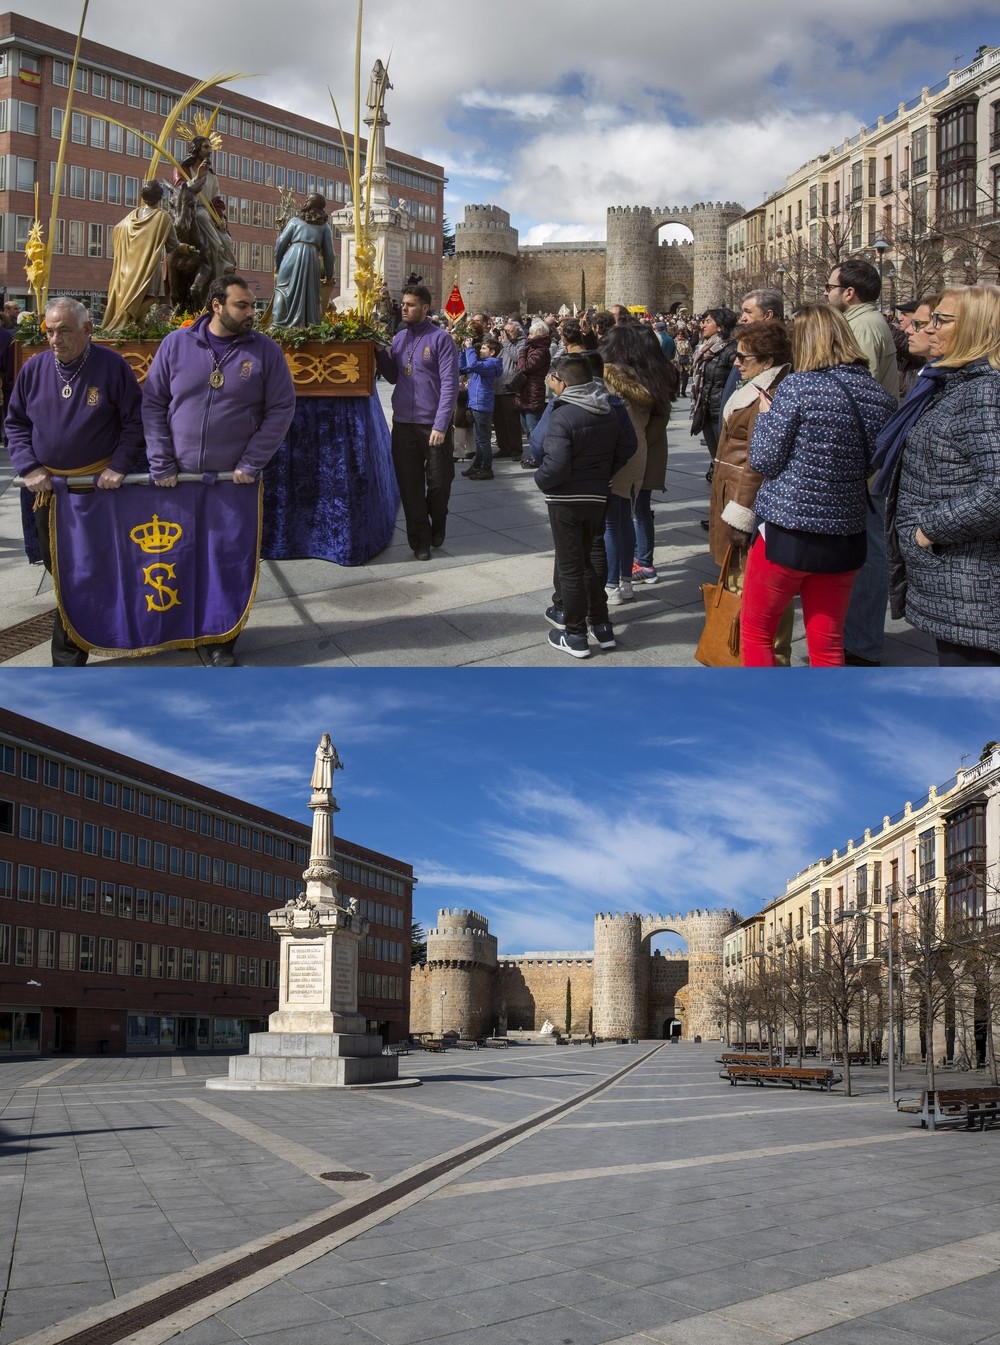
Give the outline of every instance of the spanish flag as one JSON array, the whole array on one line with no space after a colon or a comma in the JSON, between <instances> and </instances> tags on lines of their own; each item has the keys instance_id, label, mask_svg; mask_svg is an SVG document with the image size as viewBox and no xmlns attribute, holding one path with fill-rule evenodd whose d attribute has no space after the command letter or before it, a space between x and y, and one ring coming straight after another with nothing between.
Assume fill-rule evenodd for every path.
<instances>
[{"instance_id":1,"label":"spanish flag","mask_svg":"<svg viewBox=\"0 0 1000 1345\"><path fill-rule=\"evenodd\" d=\"M22 68L19 71L19 78L21 82L35 87L40 87L41 83L41 76L40 72L33 71Z\"/></svg>"}]
</instances>

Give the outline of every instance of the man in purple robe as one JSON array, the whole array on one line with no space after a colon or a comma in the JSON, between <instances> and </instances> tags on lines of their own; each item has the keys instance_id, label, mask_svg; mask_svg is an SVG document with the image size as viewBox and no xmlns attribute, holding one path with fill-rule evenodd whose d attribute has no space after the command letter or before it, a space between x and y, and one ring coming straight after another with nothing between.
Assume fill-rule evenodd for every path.
<instances>
[{"instance_id":1,"label":"man in purple robe","mask_svg":"<svg viewBox=\"0 0 1000 1345\"><path fill-rule=\"evenodd\" d=\"M35 493L34 520L45 569L53 571L48 524L54 477L93 477L99 489L116 489L142 456L141 396L135 377L125 360L112 349L91 344L93 325L86 307L71 298L59 297L48 302L44 316L50 355L43 352L29 359L20 371L10 397L5 425L10 456L27 489ZM81 666L89 655L73 641L56 612L52 641L52 666Z\"/></svg>"},{"instance_id":2,"label":"man in purple robe","mask_svg":"<svg viewBox=\"0 0 1000 1345\"><path fill-rule=\"evenodd\" d=\"M407 282L402 298L402 325L389 347L376 345L377 369L393 387L392 455L406 524L408 542L419 562L431 560L431 548L440 548L444 543L449 499L454 472L452 419L457 399L459 383L458 350L450 334L428 320L432 296L424 285Z\"/></svg>"},{"instance_id":3,"label":"man in purple robe","mask_svg":"<svg viewBox=\"0 0 1000 1345\"><path fill-rule=\"evenodd\" d=\"M280 446L293 419L295 407L294 383L279 345L254 329L254 300L245 280L229 273L212 283L205 312L192 326L172 332L161 343L143 387L143 418L151 474L157 487L174 487L180 472L204 474L231 472L237 485L255 485L261 471ZM236 667L235 638L197 647L204 666Z\"/></svg>"}]
</instances>

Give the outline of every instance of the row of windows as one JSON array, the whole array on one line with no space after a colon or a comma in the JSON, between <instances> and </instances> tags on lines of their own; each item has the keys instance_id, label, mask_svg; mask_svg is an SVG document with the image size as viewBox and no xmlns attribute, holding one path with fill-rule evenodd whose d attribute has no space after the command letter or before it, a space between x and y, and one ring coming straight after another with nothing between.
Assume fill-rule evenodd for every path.
<instances>
[{"instance_id":1,"label":"row of windows","mask_svg":"<svg viewBox=\"0 0 1000 1345\"><path fill-rule=\"evenodd\" d=\"M262 913L164 893L46 868L0 861L0 899L31 902L108 916L177 926L236 937L267 941L276 938Z\"/></svg>"},{"instance_id":2,"label":"row of windows","mask_svg":"<svg viewBox=\"0 0 1000 1345\"><path fill-rule=\"evenodd\" d=\"M276 960L83 934L0 924L0 964L125 977L129 976L269 988L278 986L278 964Z\"/></svg>"},{"instance_id":3,"label":"row of windows","mask_svg":"<svg viewBox=\"0 0 1000 1345\"><path fill-rule=\"evenodd\" d=\"M395 975L385 975L362 971L359 975L359 997L377 999L401 1001L403 997L403 986L402 977Z\"/></svg>"},{"instance_id":4,"label":"row of windows","mask_svg":"<svg viewBox=\"0 0 1000 1345\"><path fill-rule=\"evenodd\" d=\"M123 810L208 837L283 860L305 864L306 850L304 845L157 795L37 754L26 749L19 749L19 778L102 804L109 808L119 807ZM18 774L18 753L12 745L0 743L0 773Z\"/></svg>"},{"instance_id":5,"label":"row of windows","mask_svg":"<svg viewBox=\"0 0 1000 1345\"><path fill-rule=\"evenodd\" d=\"M403 944L397 941L378 938L366 934L359 951L360 955L371 960L402 964L404 959L403 952Z\"/></svg>"},{"instance_id":6,"label":"row of windows","mask_svg":"<svg viewBox=\"0 0 1000 1345\"><path fill-rule=\"evenodd\" d=\"M238 139L341 168L347 166L343 148L287 131L238 114L219 111L216 115L214 129L233 140ZM165 117L173 111L177 101L177 96L81 66L77 70L75 84L76 91ZM439 182L422 174L391 166L392 181L436 196ZM57 60L53 62L53 84L68 88L71 67L68 62ZM211 117L216 109L194 106L185 114L193 121L198 112Z\"/></svg>"}]
</instances>

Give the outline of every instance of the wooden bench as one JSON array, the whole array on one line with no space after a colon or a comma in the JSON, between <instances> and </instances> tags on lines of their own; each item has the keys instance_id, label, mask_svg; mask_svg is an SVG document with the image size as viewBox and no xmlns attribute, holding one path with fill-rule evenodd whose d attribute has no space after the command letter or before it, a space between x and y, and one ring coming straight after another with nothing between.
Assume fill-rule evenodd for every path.
<instances>
[{"instance_id":1,"label":"wooden bench","mask_svg":"<svg viewBox=\"0 0 1000 1345\"><path fill-rule=\"evenodd\" d=\"M717 1063L726 1064L768 1064L769 1060L767 1054L753 1053L723 1052L717 1059Z\"/></svg>"},{"instance_id":2,"label":"wooden bench","mask_svg":"<svg viewBox=\"0 0 1000 1345\"><path fill-rule=\"evenodd\" d=\"M947 1125L962 1125L967 1129L985 1130L986 1126L1000 1123L1000 1086L972 1086L927 1090L923 1091L919 1105L902 1099L896 1104L899 1111L919 1115L921 1128L934 1128Z\"/></svg>"},{"instance_id":3,"label":"wooden bench","mask_svg":"<svg viewBox=\"0 0 1000 1345\"><path fill-rule=\"evenodd\" d=\"M424 1038L422 1042L422 1048L426 1051L441 1053L445 1051L445 1045L442 1039L430 1038Z\"/></svg>"},{"instance_id":4,"label":"wooden bench","mask_svg":"<svg viewBox=\"0 0 1000 1345\"><path fill-rule=\"evenodd\" d=\"M498 1049L509 1049L509 1041L505 1038L494 1038L485 1038L482 1043L483 1047Z\"/></svg>"},{"instance_id":5,"label":"wooden bench","mask_svg":"<svg viewBox=\"0 0 1000 1345\"><path fill-rule=\"evenodd\" d=\"M457 1038L453 1044L457 1049L470 1050L479 1050L479 1043L473 1039Z\"/></svg>"},{"instance_id":6,"label":"wooden bench","mask_svg":"<svg viewBox=\"0 0 1000 1345\"><path fill-rule=\"evenodd\" d=\"M726 1078L734 1086L740 1082L755 1083L759 1085L790 1086L794 1088L813 1087L829 1090L843 1078L829 1067L795 1067L761 1064L730 1064L720 1071L720 1078Z\"/></svg>"},{"instance_id":7,"label":"wooden bench","mask_svg":"<svg viewBox=\"0 0 1000 1345\"><path fill-rule=\"evenodd\" d=\"M388 1043L383 1048L381 1053L385 1056L390 1056L409 1055L410 1046L408 1042Z\"/></svg>"}]
</instances>

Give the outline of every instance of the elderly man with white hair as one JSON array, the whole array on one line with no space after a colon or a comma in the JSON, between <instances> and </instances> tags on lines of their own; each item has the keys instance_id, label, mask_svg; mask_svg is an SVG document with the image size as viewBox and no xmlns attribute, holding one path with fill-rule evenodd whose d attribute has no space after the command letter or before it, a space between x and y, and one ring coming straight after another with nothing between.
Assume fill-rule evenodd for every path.
<instances>
[{"instance_id":1,"label":"elderly man with white hair","mask_svg":"<svg viewBox=\"0 0 1000 1345\"><path fill-rule=\"evenodd\" d=\"M47 304L44 315L49 351L34 356L21 368L11 394L5 425L10 456L27 489L34 493L34 519L43 561L50 573L49 513L54 477L95 478L98 489L115 489L141 457L144 445L141 415L141 395L133 373L123 358L112 349L92 344L93 323L85 306L70 298L56 297ZM52 666L79 666L87 662L87 652L72 640L57 614L52 639Z\"/></svg>"},{"instance_id":2,"label":"elderly man with white hair","mask_svg":"<svg viewBox=\"0 0 1000 1345\"><path fill-rule=\"evenodd\" d=\"M519 461L522 455L522 434L520 418L515 402L515 389L509 385L516 378L518 357L524 347L525 339L524 329L516 318L510 317L503 326L501 338L501 358L503 373L495 388L494 425L498 449L495 458L509 458Z\"/></svg>"}]
</instances>

